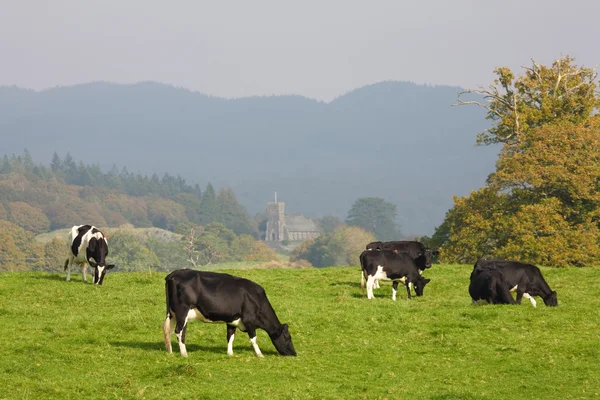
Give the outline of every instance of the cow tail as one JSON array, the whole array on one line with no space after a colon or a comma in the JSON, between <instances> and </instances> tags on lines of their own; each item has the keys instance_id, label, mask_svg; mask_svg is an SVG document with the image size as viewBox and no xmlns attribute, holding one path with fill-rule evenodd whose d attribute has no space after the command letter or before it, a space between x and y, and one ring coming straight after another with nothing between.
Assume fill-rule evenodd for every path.
<instances>
[{"instance_id":1,"label":"cow tail","mask_svg":"<svg viewBox=\"0 0 600 400\"><path fill-rule=\"evenodd\" d=\"M63 270L66 271L68 267L69 259L67 258L64 264L64 266Z\"/></svg>"},{"instance_id":2,"label":"cow tail","mask_svg":"<svg viewBox=\"0 0 600 400\"><path fill-rule=\"evenodd\" d=\"M166 315L170 320L172 317L170 309L170 290L168 289L174 289L173 285L169 284L173 282L171 280L167 278L165 284L165 288L166 308Z\"/></svg>"}]
</instances>

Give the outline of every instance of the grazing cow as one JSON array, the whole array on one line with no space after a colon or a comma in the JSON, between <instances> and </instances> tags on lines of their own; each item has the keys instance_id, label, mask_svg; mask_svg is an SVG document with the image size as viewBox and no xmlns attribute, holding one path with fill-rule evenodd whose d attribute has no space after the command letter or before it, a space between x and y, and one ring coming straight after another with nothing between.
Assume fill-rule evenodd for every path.
<instances>
[{"instance_id":1,"label":"grazing cow","mask_svg":"<svg viewBox=\"0 0 600 400\"><path fill-rule=\"evenodd\" d=\"M472 299L473 304L477 304L481 300L491 304L515 304L515 301L510 293L510 288L504 277L503 273L499 270L494 268L476 268L472 272L470 278L469 293Z\"/></svg>"},{"instance_id":2,"label":"grazing cow","mask_svg":"<svg viewBox=\"0 0 600 400\"><path fill-rule=\"evenodd\" d=\"M189 269L182 269L171 272L166 278L166 319L163 325L164 336L167 352L172 353L171 338L172 330L171 321L174 317L176 321L175 333L178 339L180 352L183 357L187 357L185 342L187 322L197 319L203 322L222 322L227 324L227 354L233 355L233 340L237 328L248 334L256 356L263 357L261 352L256 342L256 329L260 328L266 331L279 354L295 356L296 352L292 343L287 324L281 324L262 287L256 283L249 280L227 274L193 270Z\"/></svg>"},{"instance_id":3,"label":"grazing cow","mask_svg":"<svg viewBox=\"0 0 600 400\"><path fill-rule=\"evenodd\" d=\"M388 250L396 252L403 252L409 254L415 261L418 268L421 273L426 269L432 267L432 256L440 254L438 251L433 251L425 246L423 243L416 241L398 241L382 242L372 242L366 245L366 250Z\"/></svg>"},{"instance_id":4,"label":"grazing cow","mask_svg":"<svg viewBox=\"0 0 600 400\"><path fill-rule=\"evenodd\" d=\"M541 296L546 306L557 306L557 295L556 291L552 291L544 279L540 270L537 266L515 261L493 260L478 260L475 264L474 268L495 268L502 272L511 292L516 290L516 303L520 304L523 297L528 298L533 306L536 307L536 301L533 296Z\"/></svg>"},{"instance_id":5,"label":"grazing cow","mask_svg":"<svg viewBox=\"0 0 600 400\"><path fill-rule=\"evenodd\" d=\"M66 280L70 282L70 273L71 267L74 263L80 266L82 270L82 280L87 283L87 269L88 263L93 269L93 284L102 285L106 271L116 267L111 264L107 265L105 259L108 253L108 245L107 240L103 233L93 226L89 225L82 225L78 226L73 226L69 234L68 241L69 248L68 253L68 257L64 264L64 268L67 272Z\"/></svg>"},{"instance_id":6,"label":"grazing cow","mask_svg":"<svg viewBox=\"0 0 600 400\"><path fill-rule=\"evenodd\" d=\"M377 280L393 280L393 287L392 298L395 302L397 292L398 282L405 284L407 289L408 299L411 299L411 295L410 286L413 286L417 296L422 296L424 287L430 280L422 277L412 257L406 253L398 253L389 250L373 251L366 250L360 255L360 259L362 271L361 282L361 287L364 293L364 285L366 279L367 287L367 295L368 299L374 299L373 286Z\"/></svg>"}]
</instances>

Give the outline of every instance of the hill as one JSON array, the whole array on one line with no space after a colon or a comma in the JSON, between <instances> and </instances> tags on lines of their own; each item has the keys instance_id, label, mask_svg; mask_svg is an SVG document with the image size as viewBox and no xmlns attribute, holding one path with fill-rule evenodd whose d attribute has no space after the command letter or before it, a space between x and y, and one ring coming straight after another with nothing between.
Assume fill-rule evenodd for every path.
<instances>
[{"instance_id":1,"label":"hill","mask_svg":"<svg viewBox=\"0 0 600 400\"><path fill-rule=\"evenodd\" d=\"M98 164L106 170L116 165L146 174L178 174L192 183L231 187L252 214L263 211L276 190L289 209L313 218L331 214L344 219L352 203L359 197L381 197L397 205L402 232L406 234L431 234L452 204L452 195L463 195L483 185L487 174L493 170L497 148L475 148L475 134L485 128L484 112L475 108L451 108L460 88L420 85L404 82L383 82L354 90L326 103L297 96L282 96L223 99L162 84L146 82L130 85L95 83L50 89L39 92L12 87L0 87L0 132L3 137L3 152L10 153L28 149L35 159L49 162L54 151L63 156L68 151L75 159Z\"/></svg>"}]
</instances>

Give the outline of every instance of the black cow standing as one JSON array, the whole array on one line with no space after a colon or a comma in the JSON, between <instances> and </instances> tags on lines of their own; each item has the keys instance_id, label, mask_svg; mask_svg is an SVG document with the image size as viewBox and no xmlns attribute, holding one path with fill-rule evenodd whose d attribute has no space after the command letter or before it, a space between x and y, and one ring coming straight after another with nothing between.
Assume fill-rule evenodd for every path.
<instances>
[{"instance_id":1,"label":"black cow standing","mask_svg":"<svg viewBox=\"0 0 600 400\"><path fill-rule=\"evenodd\" d=\"M413 258L406 253L398 253L388 250L374 251L368 250L361 253L360 260L362 270L361 281L361 289L364 290L365 280L367 288L367 299L374 299L373 290L376 281L383 280L393 280L393 286L392 299L396 301L396 294L399 281L405 284L407 289L408 299L411 299L410 287L414 285L414 288L417 296L422 296L424 287L430 280L422 277L416 264Z\"/></svg>"},{"instance_id":2,"label":"black cow standing","mask_svg":"<svg viewBox=\"0 0 600 400\"><path fill-rule=\"evenodd\" d=\"M66 280L70 282L70 269L73 264L79 265L82 270L82 280L87 283L87 268L89 264L93 269L93 284L102 285L106 271L116 267L112 264L106 265L106 257L108 254L108 243L106 238L103 233L92 225L81 225L79 226L73 226L69 234L68 241L69 246L68 251L68 257L64 264L64 268L67 272Z\"/></svg>"},{"instance_id":3,"label":"black cow standing","mask_svg":"<svg viewBox=\"0 0 600 400\"><path fill-rule=\"evenodd\" d=\"M433 256L440 253L437 251L433 251L425 246L423 243L416 241L395 241L383 242L380 241L368 243L365 250L388 250L398 252L403 252L409 254L414 260L421 273L432 266Z\"/></svg>"},{"instance_id":4,"label":"black cow standing","mask_svg":"<svg viewBox=\"0 0 600 400\"><path fill-rule=\"evenodd\" d=\"M501 271L511 291L516 291L516 301L519 305L523 297L528 298L533 306L536 307L536 302L533 296L541 296L546 306L557 306L557 295L556 291L552 291L544 279L540 270L537 266L516 261L496 260L479 260L474 264L474 269L496 269Z\"/></svg>"},{"instance_id":5,"label":"black cow standing","mask_svg":"<svg viewBox=\"0 0 600 400\"><path fill-rule=\"evenodd\" d=\"M499 270L494 268L476 268L472 272L470 278L469 293L474 304L483 301L492 304L516 304L510 292L510 288L504 277L503 273Z\"/></svg>"},{"instance_id":6,"label":"black cow standing","mask_svg":"<svg viewBox=\"0 0 600 400\"><path fill-rule=\"evenodd\" d=\"M262 287L256 283L246 279L227 274L193 270L189 269L182 269L171 272L166 278L166 318L163 327L166 348L168 352L172 352L171 339L172 330L171 321L174 317L176 321L175 333L178 339L181 356L187 357L185 342L186 327L188 322L197 319L203 322L221 322L227 324L227 353L233 356L233 344L235 333L237 328L248 334L256 356L263 357L261 352L256 342L256 329L260 328L267 332L274 346L280 354L295 356L296 352L294 348L287 324L281 324Z\"/></svg>"}]
</instances>

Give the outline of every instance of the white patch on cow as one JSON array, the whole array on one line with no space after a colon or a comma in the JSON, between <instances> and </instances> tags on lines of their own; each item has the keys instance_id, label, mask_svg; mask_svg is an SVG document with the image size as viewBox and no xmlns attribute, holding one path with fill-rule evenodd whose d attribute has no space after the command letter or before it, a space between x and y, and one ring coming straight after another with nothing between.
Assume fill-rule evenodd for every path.
<instances>
[{"instance_id":1,"label":"white patch on cow","mask_svg":"<svg viewBox=\"0 0 600 400\"><path fill-rule=\"evenodd\" d=\"M514 287L510 289L510 292L513 292L517 290L518 286L519 285L515 285Z\"/></svg>"},{"instance_id":2,"label":"white patch on cow","mask_svg":"<svg viewBox=\"0 0 600 400\"><path fill-rule=\"evenodd\" d=\"M383 280L387 281L392 280L387 277L387 273L383 270L383 266L379 265L374 275L369 275L367 281L367 299L374 299L373 291L373 287L374 289L376 284L379 288L379 280ZM398 281L404 284L406 283L407 277L405 276L398 279L394 279L394 281ZM392 300L395 300L395 294L393 290Z\"/></svg>"},{"instance_id":3,"label":"white patch on cow","mask_svg":"<svg viewBox=\"0 0 600 400\"><path fill-rule=\"evenodd\" d=\"M257 344L257 338L255 335L254 337L250 339L252 345L255 353L257 357L262 358L263 358L263 355L260 350Z\"/></svg>"},{"instance_id":4,"label":"white patch on cow","mask_svg":"<svg viewBox=\"0 0 600 400\"><path fill-rule=\"evenodd\" d=\"M176 333L177 339L178 337L178 342L180 350L180 352L182 356L187 358L188 356L185 344L184 344L182 339L183 337L183 333L188 322L187 316L183 325L182 330L178 333Z\"/></svg>"},{"instance_id":5,"label":"white patch on cow","mask_svg":"<svg viewBox=\"0 0 600 400\"><path fill-rule=\"evenodd\" d=\"M237 328L238 328L243 331L246 331L246 328L244 324L241 320L241 318L239 318L235 320L226 324L233 326L234 326Z\"/></svg>"},{"instance_id":6,"label":"white patch on cow","mask_svg":"<svg viewBox=\"0 0 600 400\"><path fill-rule=\"evenodd\" d=\"M233 343L235 335L236 334L232 334L230 338L229 339L227 349L227 354L231 356L232 354L233 356Z\"/></svg>"},{"instance_id":7,"label":"white patch on cow","mask_svg":"<svg viewBox=\"0 0 600 400\"><path fill-rule=\"evenodd\" d=\"M216 322L211 320L210 320L203 316L201 312L196 308L193 308L189 310L187 315L186 322L189 321L200 320L198 321L209 323Z\"/></svg>"},{"instance_id":8,"label":"white patch on cow","mask_svg":"<svg viewBox=\"0 0 600 400\"><path fill-rule=\"evenodd\" d=\"M536 299L535 301L534 297L527 293L524 293L523 296L524 297L529 299L531 303L534 308L536 307Z\"/></svg>"},{"instance_id":9,"label":"white patch on cow","mask_svg":"<svg viewBox=\"0 0 600 400\"><path fill-rule=\"evenodd\" d=\"M394 289L394 287L392 287L392 300L395 301L396 301L397 290Z\"/></svg>"},{"instance_id":10,"label":"white patch on cow","mask_svg":"<svg viewBox=\"0 0 600 400\"><path fill-rule=\"evenodd\" d=\"M411 282L409 282L408 285L409 290L413 290L414 288L414 284Z\"/></svg>"},{"instance_id":11,"label":"white patch on cow","mask_svg":"<svg viewBox=\"0 0 600 400\"><path fill-rule=\"evenodd\" d=\"M100 279L104 271L105 267L103 266L99 266L97 267L98 269L98 277L96 282L93 283L97 283L96 284L100 282Z\"/></svg>"}]
</instances>

